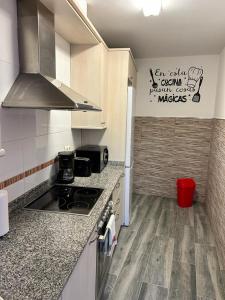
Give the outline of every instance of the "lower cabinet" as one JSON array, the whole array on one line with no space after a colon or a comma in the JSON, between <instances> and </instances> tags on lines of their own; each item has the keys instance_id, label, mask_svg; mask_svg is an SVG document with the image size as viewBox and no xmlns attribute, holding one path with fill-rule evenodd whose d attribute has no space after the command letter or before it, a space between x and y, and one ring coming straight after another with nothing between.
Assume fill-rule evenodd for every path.
<instances>
[{"instance_id":1,"label":"lower cabinet","mask_svg":"<svg viewBox=\"0 0 225 300\"><path fill-rule=\"evenodd\" d=\"M97 244L97 225L89 240L70 277L65 287L59 300L96 300L96 266ZM123 208L124 180L123 175L118 181L115 187L112 195L113 207L115 212L116 232L118 237L121 226L123 222Z\"/></svg>"},{"instance_id":2,"label":"lower cabinet","mask_svg":"<svg viewBox=\"0 0 225 300\"><path fill-rule=\"evenodd\" d=\"M96 251L97 243L96 239L97 233L95 228L87 244L68 281L62 293L60 300L95 300L95 295L96 273Z\"/></svg>"}]
</instances>

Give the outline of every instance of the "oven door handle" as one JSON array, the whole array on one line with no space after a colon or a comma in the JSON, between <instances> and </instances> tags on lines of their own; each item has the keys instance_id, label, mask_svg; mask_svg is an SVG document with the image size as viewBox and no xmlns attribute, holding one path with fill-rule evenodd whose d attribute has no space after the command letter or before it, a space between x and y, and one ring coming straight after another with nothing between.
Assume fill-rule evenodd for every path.
<instances>
[{"instance_id":1,"label":"oven door handle","mask_svg":"<svg viewBox=\"0 0 225 300\"><path fill-rule=\"evenodd\" d=\"M107 227L104 235L99 235L96 230L96 234L97 233L95 238L89 242L89 245L93 243L97 240L102 243L104 243L108 234L109 229Z\"/></svg>"},{"instance_id":2,"label":"oven door handle","mask_svg":"<svg viewBox=\"0 0 225 300\"><path fill-rule=\"evenodd\" d=\"M108 234L109 228L108 229L107 227L104 235L100 235L98 238L99 242L104 243Z\"/></svg>"}]
</instances>

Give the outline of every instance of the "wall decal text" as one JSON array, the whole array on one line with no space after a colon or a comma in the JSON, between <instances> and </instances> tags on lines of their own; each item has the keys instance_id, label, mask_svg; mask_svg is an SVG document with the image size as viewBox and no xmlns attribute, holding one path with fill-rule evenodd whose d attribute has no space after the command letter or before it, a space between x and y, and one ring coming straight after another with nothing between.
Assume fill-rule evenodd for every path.
<instances>
[{"instance_id":1,"label":"wall decal text","mask_svg":"<svg viewBox=\"0 0 225 300\"><path fill-rule=\"evenodd\" d=\"M150 102L163 103L186 103L190 101L197 103L201 102L201 96L200 91L203 81L203 67L190 66L189 69L185 69L178 67L173 70L163 70L160 68L149 68L149 72L150 80L149 78L150 85L149 90Z\"/></svg>"}]
</instances>

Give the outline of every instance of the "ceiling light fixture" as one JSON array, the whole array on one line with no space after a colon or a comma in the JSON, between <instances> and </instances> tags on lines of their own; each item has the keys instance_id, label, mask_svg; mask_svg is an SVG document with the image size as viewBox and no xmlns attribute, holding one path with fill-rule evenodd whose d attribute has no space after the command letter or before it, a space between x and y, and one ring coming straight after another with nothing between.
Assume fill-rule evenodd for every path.
<instances>
[{"instance_id":1,"label":"ceiling light fixture","mask_svg":"<svg viewBox=\"0 0 225 300\"><path fill-rule=\"evenodd\" d=\"M143 0L142 6L142 10L145 17L152 16L158 16L160 14L162 7L162 0Z\"/></svg>"}]
</instances>

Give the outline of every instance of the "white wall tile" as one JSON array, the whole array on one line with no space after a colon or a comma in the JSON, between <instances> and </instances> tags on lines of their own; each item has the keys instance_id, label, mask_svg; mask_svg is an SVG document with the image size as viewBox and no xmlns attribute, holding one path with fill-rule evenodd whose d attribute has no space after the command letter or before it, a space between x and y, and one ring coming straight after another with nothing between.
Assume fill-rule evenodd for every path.
<instances>
[{"instance_id":1,"label":"white wall tile","mask_svg":"<svg viewBox=\"0 0 225 300\"><path fill-rule=\"evenodd\" d=\"M19 181L14 184L11 185L6 188L6 189L8 192L8 198L9 202L13 201L16 198L24 194L24 179L20 181Z\"/></svg>"},{"instance_id":2,"label":"white wall tile","mask_svg":"<svg viewBox=\"0 0 225 300\"><path fill-rule=\"evenodd\" d=\"M39 136L48 134L51 123L50 117L50 112L42 110L23 109L6 109L0 108L0 123L2 128L1 131L1 138L3 142L23 139L31 137ZM69 127L63 126L64 130Z\"/></svg>"},{"instance_id":3,"label":"white wall tile","mask_svg":"<svg viewBox=\"0 0 225 300\"><path fill-rule=\"evenodd\" d=\"M46 136L32 137L28 139L24 139L22 142L22 147L24 166L24 170L27 170L39 165L44 162L46 162L53 158L53 154L52 156L49 155L48 150L48 135L44 135Z\"/></svg>"},{"instance_id":4,"label":"white wall tile","mask_svg":"<svg viewBox=\"0 0 225 300\"><path fill-rule=\"evenodd\" d=\"M70 86L70 44L65 41L62 37L57 34L55 35L56 41L56 78L61 81L65 84L69 86ZM49 113L49 133L53 133L60 132L71 129L71 113L67 111L54 111L54 110Z\"/></svg>"},{"instance_id":5,"label":"white wall tile","mask_svg":"<svg viewBox=\"0 0 225 300\"><path fill-rule=\"evenodd\" d=\"M40 164L48 161L56 157L58 152L64 150L64 145L69 145L74 149L81 145L81 131L71 131L71 114L67 111L48 111L38 110L6 109L0 108L0 147L4 147L6 151L6 156L0 158L0 181L7 179ZM10 0L6 1L0 1L0 18L1 38L4 38L4 43L0 43L0 102L2 102L12 85L19 71L17 36L16 5L16 0ZM57 78L66 84L70 86L70 45L58 35L56 33L56 70ZM11 201L33 187L47 179L51 176L55 176L55 167L51 166L26 178L8 187L10 201Z\"/></svg>"},{"instance_id":6,"label":"white wall tile","mask_svg":"<svg viewBox=\"0 0 225 300\"><path fill-rule=\"evenodd\" d=\"M18 49L17 28L17 15L16 0L10 0L4 1L2 0L0 3L0 21L1 35L0 56L0 60L7 62L13 65L19 65L18 58Z\"/></svg>"},{"instance_id":7,"label":"white wall tile","mask_svg":"<svg viewBox=\"0 0 225 300\"><path fill-rule=\"evenodd\" d=\"M25 178L24 181L24 191L26 192L33 188L44 181L49 179L50 178L51 170L52 166L49 166L49 167L38 172L32 175Z\"/></svg>"},{"instance_id":8,"label":"white wall tile","mask_svg":"<svg viewBox=\"0 0 225 300\"><path fill-rule=\"evenodd\" d=\"M22 119L22 125L23 131L22 138L27 138L36 136L45 135L48 133L49 129L49 116L50 112L48 111L32 109L26 109L21 111Z\"/></svg>"},{"instance_id":9,"label":"white wall tile","mask_svg":"<svg viewBox=\"0 0 225 300\"><path fill-rule=\"evenodd\" d=\"M22 140L22 148L24 168L26 170L41 164L55 158L57 156L58 152L63 151L65 146L69 145L73 149L74 149L80 146L80 136L79 131L73 134L71 131L64 131L66 132L61 132L38 137L34 137L27 139Z\"/></svg>"},{"instance_id":10,"label":"white wall tile","mask_svg":"<svg viewBox=\"0 0 225 300\"><path fill-rule=\"evenodd\" d=\"M0 104L4 100L14 82L19 72L19 66L11 63L5 62L1 60L0 61ZM3 44L1 41L0 48L1 50L1 45ZM2 40L2 37L1 38Z\"/></svg>"},{"instance_id":11,"label":"white wall tile","mask_svg":"<svg viewBox=\"0 0 225 300\"><path fill-rule=\"evenodd\" d=\"M80 138L80 130L74 133L71 131L64 131L66 132L61 132L38 137L34 137L22 140L22 148L23 158L24 170L27 170L55 158L57 156L58 152L63 151L66 145L70 145L73 150L81 145Z\"/></svg>"},{"instance_id":12,"label":"white wall tile","mask_svg":"<svg viewBox=\"0 0 225 300\"><path fill-rule=\"evenodd\" d=\"M2 146L6 150L6 154L5 156L0 158L0 181L4 181L4 180L19 174L23 172L23 159L22 146L21 141L10 141L12 142L3 143Z\"/></svg>"},{"instance_id":13,"label":"white wall tile","mask_svg":"<svg viewBox=\"0 0 225 300\"><path fill-rule=\"evenodd\" d=\"M70 86L70 44L65 41L62 37L57 34L55 35L56 41L55 39L56 47L56 78L61 81L65 84L69 86Z\"/></svg>"},{"instance_id":14,"label":"white wall tile","mask_svg":"<svg viewBox=\"0 0 225 300\"><path fill-rule=\"evenodd\" d=\"M69 145L75 147L75 144L72 138L73 138L72 133L69 131L64 131L66 132L61 132L53 134L51 134L47 137L49 137L48 141L49 147L48 149L49 153L53 153L53 152L57 154L59 151L63 151L65 146Z\"/></svg>"},{"instance_id":15,"label":"white wall tile","mask_svg":"<svg viewBox=\"0 0 225 300\"><path fill-rule=\"evenodd\" d=\"M24 137L24 133L22 123L22 110L20 109L8 109L0 108L0 115L1 131L1 135L2 143L12 141L19 140Z\"/></svg>"},{"instance_id":16,"label":"white wall tile","mask_svg":"<svg viewBox=\"0 0 225 300\"><path fill-rule=\"evenodd\" d=\"M49 128L49 121L50 111L39 110L35 110L36 118L36 136L38 136L48 134Z\"/></svg>"},{"instance_id":17,"label":"white wall tile","mask_svg":"<svg viewBox=\"0 0 225 300\"><path fill-rule=\"evenodd\" d=\"M48 132L51 133L61 132L69 130L71 130L71 113L67 111L59 111L53 110L49 112L49 121L48 126L49 124Z\"/></svg>"},{"instance_id":18,"label":"white wall tile","mask_svg":"<svg viewBox=\"0 0 225 300\"><path fill-rule=\"evenodd\" d=\"M72 135L72 139L74 144L72 145L74 145L74 149L80 147L81 145L81 130L72 130L71 135Z\"/></svg>"}]
</instances>

